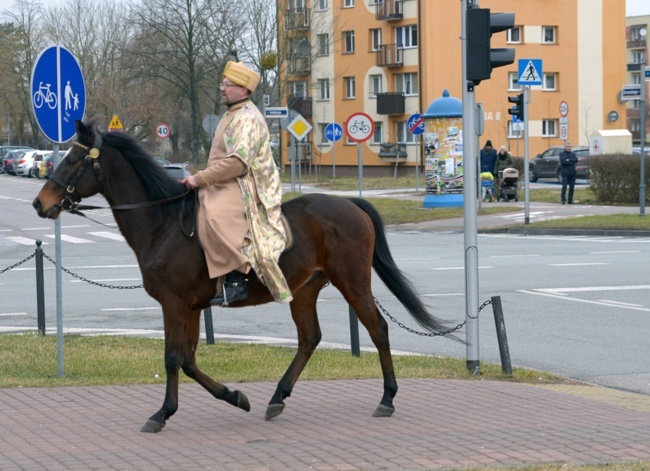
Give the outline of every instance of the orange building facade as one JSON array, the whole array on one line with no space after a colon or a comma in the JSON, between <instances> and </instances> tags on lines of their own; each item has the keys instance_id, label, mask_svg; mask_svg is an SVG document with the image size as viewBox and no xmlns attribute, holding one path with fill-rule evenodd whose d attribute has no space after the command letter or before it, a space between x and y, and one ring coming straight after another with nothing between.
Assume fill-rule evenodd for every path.
<instances>
[{"instance_id":1,"label":"orange building facade","mask_svg":"<svg viewBox=\"0 0 650 471\"><path fill-rule=\"evenodd\" d=\"M278 0L280 76L282 103L300 112L313 125L313 130L301 144L305 150L300 154L322 168L335 165L337 174L357 174L358 144L344 137L334 144L326 136L325 127L335 121L345 129L345 120L354 113L363 112L371 116L375 124L374 134L361 147L365 174L413 174L416 163L423 164L423 148L419 138L408 131L407 121L414 113L424 113L429 104L448 90L451 96L462 99L461 3L457 0L345 0ZM476 102L483 106L485 126L478 148L489 138L495 147L505 144L514 156L524 156L523 134L512 123L507 96L521 93L518 74L518 59L542 59L542 86L531 86L531 100L528 107L530 158L551 146L562 145L567 139L574 145L588 145L588 136L595 130L626 128L625 104L620 102L618 94L626 80L626 33L625 0L530 0L522 3L505 0L483 0L479 5L494 12L515 12L515 28L492 36L491 47L511 47L515 49L515 63L493 70L491 78L476 87ZM289 164L289 133L282 132L283 164ZM566 116L559 115L562 101L568 105Z\"/></svg>"}]
</instances>

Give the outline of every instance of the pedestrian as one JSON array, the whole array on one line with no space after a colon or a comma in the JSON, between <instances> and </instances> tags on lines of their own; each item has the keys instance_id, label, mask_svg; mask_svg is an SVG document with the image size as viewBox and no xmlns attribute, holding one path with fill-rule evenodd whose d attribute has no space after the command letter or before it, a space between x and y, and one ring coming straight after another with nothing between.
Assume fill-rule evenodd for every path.
<instances>
[{"instance_id":1,"label":"pedestrian","mask_svg":"<svg viewBox=\"0 0 650 471\"><path fill-rule=\"evenodd\" d=\"M578 162L578 158L574 152L572 152L572 146L570 142L566 142L565 145L564 151L560 153L559 157L560 167L560 174L562 178L561 199L561 204L565 204L567 201L566 195L567 185L568 187L568 204L573 204L574 189L576 178L576 163Z\"/></svg>"},{"instance_id":2,"label":"pedestrian","mask_svg":"<svg viewBox=\"0 0 650 471\"><path fill-rule=\"evenodd\" d=\"M507 168L514 168L514 161L507 149L506 145L501 145L495 163L493 174L497 176L495 180L496 183L495 192L498 202L501 189L501 180L503 171Z\"/></svg>"},{"instance_id":3,"label":"pedestrian","mask_svg":"<svg viewBox=\"0 0 650 471\"><path fill-rule=\"evenodd\" d=\"M480 150L480 173L489 172L496 176L495 171L495 166L497 155L497 151L493 148L491 140L487 140L483 149Z\"/></svg>"},{"instance_id":4,"label":"pedestrian","mask_svg":"<svg viewBox=\"0 0 650 471\"><path fill-rule=\"evenodd\" d=\"M199 208L197 222L199 239L204 251L210 278L215 280L217 294L210 304L226 305L248 297L245 275L252 269L278 302L289 303L293 298L285 278L278 264L279 258L286 245L286 234L281 221L281 204L282 188L278 170L271 152L269 130L262 114L251 100L251 94L259 84L260 76L242 63L230 61L225 67L220 87L222 103L228 108L220 120L211 147L206 168L181 180L189 188L198 188Z\"/></svg>"}]
</instances>

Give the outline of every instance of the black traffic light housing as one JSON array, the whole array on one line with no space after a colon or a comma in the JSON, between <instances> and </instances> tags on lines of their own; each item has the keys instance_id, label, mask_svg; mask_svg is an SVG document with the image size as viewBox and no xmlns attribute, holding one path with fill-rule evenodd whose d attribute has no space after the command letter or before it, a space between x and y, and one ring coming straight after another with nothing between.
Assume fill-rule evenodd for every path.
<instances>
[{"instance_id":1,"label":"black traffic light housing","mask_svg":"<svg viewBox=\"0 0 650 471\"><path fill-rule=\"evenodd\" d=\"M524 121L524 94L522 93L517 95L508 97L508 101L515 104L515 106L508 109L508 113L513 116L517 118L521 121Z\"/></svg>"},{"instance_id":2,"label":"black traffic light housing","mask_svg":"<svg viewBox=\"0 0 650 471\"><path fill-rule=\"evenodd\" d=\"M491 34L511 29L514 25L515 17L514 13L490 13L490 9L482 9L475 6L467 9L466 14L466 70L467 80L472 80L476 86L483 80L489 79L494 68L508 65L513 63L515 58L515 48L490 48Z\"/></svg>"}]
</instances>

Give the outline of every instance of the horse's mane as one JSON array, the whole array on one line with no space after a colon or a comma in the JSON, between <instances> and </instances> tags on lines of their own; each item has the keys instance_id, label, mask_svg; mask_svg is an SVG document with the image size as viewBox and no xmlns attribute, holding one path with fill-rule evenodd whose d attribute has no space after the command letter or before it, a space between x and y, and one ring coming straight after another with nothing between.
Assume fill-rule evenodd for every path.
<instances>
[{"instance_id":1,"label":"horse's mane","mask_svg":"<svg viewBox=\"0 0 650 471\"><path fill-rule=\"evenodd\" d=\"M160 164L156 162L153 158L141 145L134 137L127 133L121 132L109 132L101 134L105 143L119 150L122 155L129 161L152 201L157 200L162 200L178 196L184 192L184 186L180 184L169 175Z\"/></svg>"}]
</instances>

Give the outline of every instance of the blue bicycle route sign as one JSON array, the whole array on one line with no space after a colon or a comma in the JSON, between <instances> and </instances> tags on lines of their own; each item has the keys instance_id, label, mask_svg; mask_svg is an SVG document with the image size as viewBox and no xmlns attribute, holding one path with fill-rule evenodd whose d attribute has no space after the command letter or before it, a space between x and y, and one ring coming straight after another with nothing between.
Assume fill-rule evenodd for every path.
<instances>
[{"instance_id":1,"label":"blue bicycle route sign","mask_svg":"<svg viewBox=\"0 0 650 471\"><path fill-rule=\"evenodd\" d=\"M82 120L85 112L86 98L86 90L82 73L76 58L64 47L56 45L49 47L41 52L33 68L31 79L31 87L32 107L40 129L47 138L56 143L63 143L69 141L76 133L75 120Z\"/></svg>"},{"instance_id":2,"label":"blue bicycle route sign","mask_svg":"<svg viewBox=\"0 0 650 471\"><path fill-rule=\"evenodd\" d=\"M334 142L340 140L343 134L343 129L338 123L332 122L327 125L325 131L326 136L329 141Z\"/></svg>"}]
</instances>

